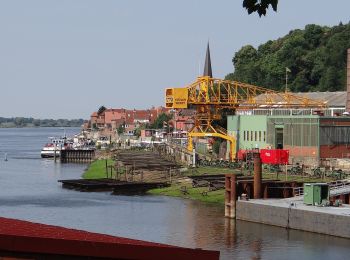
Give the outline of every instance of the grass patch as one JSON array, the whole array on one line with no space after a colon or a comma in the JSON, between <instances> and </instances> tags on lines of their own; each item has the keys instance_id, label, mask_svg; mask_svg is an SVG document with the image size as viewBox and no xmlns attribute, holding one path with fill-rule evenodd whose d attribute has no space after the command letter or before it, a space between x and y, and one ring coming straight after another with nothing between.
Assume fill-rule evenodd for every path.
<instances>
[{"instance_id":1,"label":"grass patch","mask_svg":"<svg viewBox=\"0 0 350 260\"><path fill-rule=\"evenodd\" d=\"M90 164L88 168L84 173L82 177L85 179L92 179L105 178L107 177L106 172L106 160L95 160ZM107 165L114 165L114 160L110 159L107 159Z\"/></svg>"},{"instance_id":2,"label":"grass patch","mask_svg":"<svg viewBox=\"0 0 350 260\"><path fill-rule=\"evenodd\" d=\"M224 205L224 199L225 191L224 189L213 191L208 191L208 188L204 187L196 188L194 188L190 185L185 185L173 184L172 186L164 188L159 188L148 191L148 194L156 195L160 195L176 197L197 200L202 202L219 204ZM182 185L183 186L187 186L186 187L188 194L184 194L181 190ZM203 192L206 192L206 195L202 195Z\"/></svg>"}]
</instances>

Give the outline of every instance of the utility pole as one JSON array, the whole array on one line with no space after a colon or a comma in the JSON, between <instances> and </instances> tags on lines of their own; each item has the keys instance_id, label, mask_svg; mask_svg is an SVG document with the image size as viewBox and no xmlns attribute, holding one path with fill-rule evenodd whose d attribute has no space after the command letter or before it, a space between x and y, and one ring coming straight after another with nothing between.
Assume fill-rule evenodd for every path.
<instances>
[{"instance_id":1,"label":"utility pole","mask_svg":"<svg viewBox=\"0 0 350 260\"><path fill-rule=\"evenodd\" d=\"M291 71L287 66L285 69L285 93L287 93L288 89L288 72L292 72Z\"/></svg>"}]
</instances>

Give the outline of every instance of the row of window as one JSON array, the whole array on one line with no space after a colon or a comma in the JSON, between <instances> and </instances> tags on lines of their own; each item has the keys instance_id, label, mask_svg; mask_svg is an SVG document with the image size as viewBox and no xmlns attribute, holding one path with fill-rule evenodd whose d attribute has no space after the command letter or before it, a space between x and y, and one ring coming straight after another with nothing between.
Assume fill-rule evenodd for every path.
<instances>
[{"instance_id":1,"label":"row of window","mask_svg":"<svg viewBox=\"0 0 350 260\"><path fill-rule=\"evenodd\" d=\"M246 141L257 141L261 142L261 141L265 142L266 140L266 131L243 131L243 140Z\"/></svg>"}]
</instances>

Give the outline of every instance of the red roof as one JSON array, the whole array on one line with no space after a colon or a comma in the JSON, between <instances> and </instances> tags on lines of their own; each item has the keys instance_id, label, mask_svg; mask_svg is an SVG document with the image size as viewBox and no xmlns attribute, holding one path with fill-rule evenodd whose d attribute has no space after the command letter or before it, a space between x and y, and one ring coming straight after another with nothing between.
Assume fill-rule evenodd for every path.
<instances>
[{"instance_id":1,"label":"red roof","mask_svg":"<svg viewBox=\"0 0 350 260\"><path fill-rule=\"evenodd\" d=\"M215 259L219 259L219 252L195 249L191 249L178 247L162 244L112 236L48 225L0 217L0 258L2 251L21 254L45 254L71 256L96 257L112 258L117 259Z\"/></svg>"}]
</instances>

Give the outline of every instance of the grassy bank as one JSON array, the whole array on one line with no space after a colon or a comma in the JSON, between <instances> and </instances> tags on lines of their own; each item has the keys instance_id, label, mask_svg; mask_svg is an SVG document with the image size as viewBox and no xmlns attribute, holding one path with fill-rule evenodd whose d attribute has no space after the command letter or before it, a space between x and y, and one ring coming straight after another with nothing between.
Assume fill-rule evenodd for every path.
<instances>
[{"instance_id":1,"label":"grassy bank","mask_svg":"<svg viewBox=\"0 0 350 260\"><path fill-rule=\"evenodd\" d=\"M148 194L169 196L190 199L196 200L208 203L214 203L220 205L224 205L224 199L225 191L224 189L213 191L208 191L208 187L193 188L190 183L183 184L185 183L180 184L174 183L170 187L162 188L155 189L148 191ZM97 160L91 163L86 171L83 175L83 179L89 179L106 178L106 160L104 159L102 160ZM185 176L202 175L222 174L229 173L238 173L241 171L224 168L206 167L199 167L201 168L191 169L184 173ZM331 180L327 177L325 180L307 177L297 176L287 176L287 181L314 182L326 182ZM277 174L263 173L263 179L277 179ZM285 175L280 173L278 176L278 179L284 181L285 179ZM114 165L114 161L108 158L107 163L108 166ZM248 172L242 172L247 176Z\"/></svg>"},{"instance_id":2,"label":"grassy bank","mask_svg":"<svg viewBox=\"0 0 350 260\"><path fill-rule=\"evenodd\" d=\"M220 205L224 205L224 201L225 191L224 189L213 191L208 191L208 187L194 188L189 184L172 184L172 186L170 187L155 189L149 191L148 194L159 195L177 197L196 200L209 203L214 203ZM206 167L202 167L187 171L185 174L185 176L202 175L220 174L233 173L240 173L240 171L231 169L224 168ZM329 178L322 179L320 178L315 178L307 176L293 176L287 175L287 181L310 182L328 182L332 180ZM286 180L286 176L282 173L278 174L263 172L263 179L279 180L284 181ZM247 176L249 171L243 171L243 174ZM184 188L181 187L186 186L186 192L183 192Z\"/></svg>"},{"instance_id":3,"label":"grassy bank","mask_svg":"<svg viewBox=\"0 0 350 260\"><path fill-rule=\"evenodd\" d=\"M161 195L168 196L177 197L196 200L209 203L213 203L217 204L224 205L224 198L225 190L208 191L208 188L204 187L196 188L192 188L192 186L190 185L185 185L173 184L172 186L164 188L154 189L149 191L148 194L157 195ZM185 186L187 192L185 193L181 190L183 190L182 186Z\"/></svg>"},{"instance_id":4,"label":"grassy bank","mask_svg":"<svg viewBox=\"0 0 350 260\"><path fill-rule=\"evenodd\" d=\"M85 179L92 179L105 178L107 177L106 172L106 160L95 160L90 164L88 168L84 173L82 177ZM114 165L114 161L111 159L107 159L107 165Z\"/></svg>"}]
</instances>

